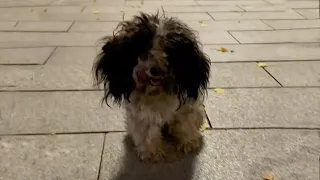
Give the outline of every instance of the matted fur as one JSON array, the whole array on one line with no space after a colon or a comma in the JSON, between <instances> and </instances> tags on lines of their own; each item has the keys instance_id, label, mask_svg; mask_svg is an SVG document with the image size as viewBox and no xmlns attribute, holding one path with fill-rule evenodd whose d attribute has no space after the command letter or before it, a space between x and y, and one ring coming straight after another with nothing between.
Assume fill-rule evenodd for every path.
<instances>
[{"instance_id":1,"label":"matted fur","mask_svg":"<svg viewBox=\"0 0 320 180\"><path fill-rule=\"evenodd\" d=\"M107 38L101 52L98 56L93 68L94 73L97 84L103 83L105 91L103 99L108 105L108 98L123 106L126 110L127 130L133 141L141 160L153 162L163 160L166 156L165 142L163 137L164 131L175 140L174 146L180 151L185 152L192 151L200 147L202 141L199 128L205 116L204 112L203 103L209 78L210 68L210 63L209 58L201 51L199 43L195 34L187 25L176 19L141 13L139 16L135 16L132 20L123 22L118 26L118 30L113 37Z\"/></svg>"}]
</instances>

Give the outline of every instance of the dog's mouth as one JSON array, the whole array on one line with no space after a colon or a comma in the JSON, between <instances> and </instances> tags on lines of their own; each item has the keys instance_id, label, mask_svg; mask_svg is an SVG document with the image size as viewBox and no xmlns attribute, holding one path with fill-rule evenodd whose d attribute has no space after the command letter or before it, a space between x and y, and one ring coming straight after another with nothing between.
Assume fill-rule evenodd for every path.
<instances>
[{"instance_id":1,"label":"dog's mouth","mask_svg":"<svg viewBox=\"0 0 320 180\"><path fill-rule=\"evenodd\" d=\"M156 79L153 78L149 79L149 81L150 85L155 86L160 86L162 83L161 79Z\"/></svg>"}]
</instances>

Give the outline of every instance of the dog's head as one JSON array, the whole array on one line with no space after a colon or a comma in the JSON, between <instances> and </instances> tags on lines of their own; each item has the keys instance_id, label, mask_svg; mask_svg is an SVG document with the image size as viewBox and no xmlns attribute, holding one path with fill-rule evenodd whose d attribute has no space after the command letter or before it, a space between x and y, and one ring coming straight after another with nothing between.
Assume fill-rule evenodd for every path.
<instances>
[{"instance_id":1,"label":"dog's head","mask_svg":"<svg viewBox=\"0 0 320 180\"><path fill-rule=\"evenodd\" d=\"M101 52L97 57L93 70L97 84L104 84L105 93L104 100L107 102L108 97L112 97L115 102L121 103L123 99L128 100L132 91L137 90L148 95L154 95L161 93L176 94L180 102L190 99L197 99L200 93L204 93L207 87L210 70L210 62L207 56L201 50L196 36L193 31L189 29L187 25L174 18L159 17L158 15L150 15L142 13L138 16L134 16L133 20L121 22L118 27L118 31L112 38L107 38Z\"/></svg>"}]
</instances>

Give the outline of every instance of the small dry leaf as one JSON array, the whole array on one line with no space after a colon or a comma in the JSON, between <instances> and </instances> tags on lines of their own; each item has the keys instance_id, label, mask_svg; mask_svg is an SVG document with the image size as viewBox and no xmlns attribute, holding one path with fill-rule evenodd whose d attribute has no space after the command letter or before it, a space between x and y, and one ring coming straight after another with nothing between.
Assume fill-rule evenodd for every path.
<instances>
[{"instance_id":1,"label":"small dry leaf","mask_svg":"<svg viewBox=\"0 0 320 180\"><path fill-rule=\"evenodd\" d=\"M202 132L209 128L210 128L210 127L206 120L204 120L202 126L201 124L200 131Z\"/></svg>"},{"instance_id":2,"label":"small dry leaf","mask_svg":"<svg viewBox=\"0 0 320 180\"><path fill-rule=\"evenodd\" d=\"M92 0L92 2L96 2L96 0Z\"/></svg>"},{"instance_id":3,"label":"small dry leaf","mask_svg":"<svg viewBox=\"0 0 320 180\"><path fill-rule=\"evenodd\" d=\"M218 51L224 52L228 52L229 50L225 48L221 47Z\"/></svg>"},{"instance_id":4,"label":"small dry leaf","mask_svg":"<svg viewBox=\"0 0 320 180\"><path fill-rule=\"evenodd\" d=\"M225 93L224 92L224 89L220 88L218 88L214 89L215 92L221 94Z\"/></svg>"},{"instance_id":5,"label":"small dry leaf","mask_svg":"<svg viewBox=\"0 0 320 180\"><path fill-rule=\"evenodd\" d=\"M99 10L93 10L92 13L95 14L99 14L100 13Z\"/></svg>"},{"instance_id":6,"label":"small dry leaf","mask_svg":"<svg viewBox=\"0 0 320 180\"><path fill-rule=\"evenodd\" d=\"M202 23L199 25L202 27L207 27L209 25Z\"/></svg>"},{"instance_id":7,"label":"small dry leaf","mask_svg":"<svg viewBox=\"0 0 320 180\"><path fill-rule=\"evenodd\" d=\"M262 67L267 67L267 64L265 63L257 63L257 66L261 67L264 68Z\"/></svg>"},{"instance_id":8,"label":"small dry leaf","mask_svg":"<svg viewBox=\"0 0 320 180\"><path fill-rule=\"evenodd\" d=\"M274 176L271 172L267 172L263 177L263 180L274 180Z\"/></svg>"}]
</instances>

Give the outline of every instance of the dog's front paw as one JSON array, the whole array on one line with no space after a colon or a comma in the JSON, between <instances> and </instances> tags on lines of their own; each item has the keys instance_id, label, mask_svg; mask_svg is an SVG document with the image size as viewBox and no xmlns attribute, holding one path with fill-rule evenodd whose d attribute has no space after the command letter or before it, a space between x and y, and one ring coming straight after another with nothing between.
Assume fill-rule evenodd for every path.
<instances>
[{"instance_id":1,"label":"dog's front paw","mask_svg":"<svg viewBox=\"0 0 320 180\"><path fill-rule=\"evenodd\" d=\"M163 151L159 149L159 150L153 152L149 151L142 151L138 152L139 159L143 162L148 163L155 163L160 162L164 160L164 153Z\"/></svg>"},{"instance_id":2,"label":"dog's front paw","mask_svg":"<svg viewBox=\"0 0 320 180\"><path fill-rule=\"evenodd\" d=\"M186 142L177 144L177 147L178 151L185 153L191 152L199 150L202 145L202 138L198 138L198 139L191 140Z\"/></svg>"}]
</instances>

